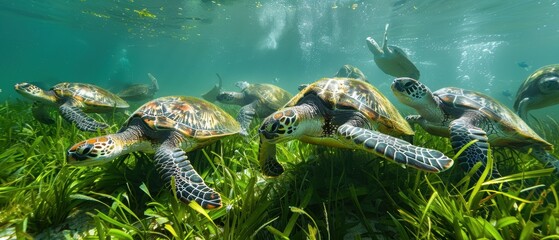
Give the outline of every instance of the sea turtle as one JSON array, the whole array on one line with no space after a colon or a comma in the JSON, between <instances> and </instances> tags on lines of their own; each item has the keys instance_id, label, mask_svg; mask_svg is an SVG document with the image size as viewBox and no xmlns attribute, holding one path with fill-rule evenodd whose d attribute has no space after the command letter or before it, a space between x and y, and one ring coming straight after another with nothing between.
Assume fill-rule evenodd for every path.
<instances>
[{"instance_id":1,"label":"sea turtle","mask_svg":"<svg viewBox=\"0 0 559 240\"><path fill-rule=\"evenodd\" d=\"M415 79L419 79L420 75L419 71L416 67L408 58L405 52L399 47L387 44L387 32L389 24L386 24L385 28L383 44L381 48L375 40L371 37L366 38L367 45L369 49L374 55L374 60L377 66L385 73L394 77L410 77Z\"/></svg>"},{"instance_id":2,"label":"sea turtle","mask_svg":"<svg viewBox=\"0 0 559 240\"><path fill-rule=\"evenodd\" d=\"M559 103L559 64L545 66L537 70L533 73L525 80L517 91L514 107L520 117L526 120L528 119L527 112L532 109L537 109L546 107L557 104Z\"/></svg>"},{"instance_id":3,"label":"sea turtle","mask_svg":"<svg viewBox=\"0 0 559 240\"><path fill-rule=\"evenodd\" d=\"M217 208L221 206L221 199L219 193L208 187L200 176L193 168L185 153L207 145L223 137L240 132L240 127L233 117L220 108L209 102L195 97L173 96L168 96L155 99L146 103L134 112L124 124L118 133L92 138L76 144L67 151L68 164L83 166L103 164L121 155L136 151L149 152L155 152L155 165L163 180L168 184L174 177L177 197L182 201L187 203L193 200L206 209Z\"/></svg>"},{"instance_id":4,"label":"sea turtle","mask_svg":"<svg viewBox=\"0 0 559 240\"><path fill-rule=\"evenodd\" d=\"M242 106L237 116L237 120L241 125L241 135L248 136L248 130L254 116L261 117L265 117L280 108L291 99L292 95L285 90L277 86L270 84L262 84L254 83L252 84L245 81L236 82L236 86L242 90L239 92L235 92L223 91L217 96L217 100L222 103L229 104L234 104Z\"/></svg>"},{"instance_id":5,"label":"sea turtle","mask_svg":"<svg viewBox=\"0 0 559 240\"><path fill-rule=\"evenodd\" d=\"M457 159L463 168L468 171L480 160L485 167L489 145L508 147L527 151L531 148L530 154L536 158L544 164L559 168L559 161L547 151L552 150L553 146L535 133L526 123L507 107L490 97L478 92L454 87L446 87L433 92L426 86L415 79L407 78L396 78L391 87L399 101L415 109L421 115L412 115L405 118L412 124L418 124L431 134L450 138L453 149L456 152L473 140L477 141L463 152ZM500 175L495 169L492 174L494 178ZM475 173L478 178L484 167Z\"/></svg>"},{"instance_id":6,"label":"sea turtle","mask_svg":"<svg viewBox=\"0 0 559 240\"><path fill-rule=\"evenodd\" d=\"M344 64L338 71L335 75L334 77L347 78L351 78L361 80L367 82L368 82L367 78L366 77L362 71L358 68L354 66L348 64Z\"/></svg>"},{"instance_id":7,"label":"sea turtle","mask_svg":"<svg viewBox=\"0 0 559 240\"><path fill-rule=\"evenodd\" d=\"M106 128L109 125L99 122L83 113L86 112L110 112L119 109L125 109L129 107L128 103L116 95L106 90L94 85L82 83L74 83L64 82L53 86L50 90L46 91L32 84L23 82L15 85L15 90L23 96L35 102L32 111L35 118L41 122L49 124L54 122L49 116L44 105L52 105L59 106L59 112L63 118L70 122L75 123L77 128L84 131L95 131Z\"/></svg>"},{"instance_id":8,"label":"sea turtle","mask_svg":"<svg viewBox=\"0 0 559 240\"><path fill-rule=\"evenodd\" d=\"M354 66L347 64L345 65L344 65L338 70L334 76L335 77L347 78L351 78L368 82L367 78L366 77L362 71L358 68ZM301 91L310 84L302 84L298 86L298 90Z\"/></svg>"},{"instance_id":9,"label":"sea turtle","mask_svg":"<svg viewBox=\"0 0 559 240\"><path fill-rule=\"evenodd\" d=\"M126 88L118 93L117 95L121 98L127 101L141 101L153 98L155 94L159 89L158 80L150 73L147 74L151 81L151 85L145 84L134 84L130 85Z\"/></svg>"},{"instance_id":10,"label":"sea turtle","mask_svg":"<svg viewBox=\"0 0 559 240\"><path fill-rule=\"evenodd\" d=\"M453 160L447 157L439 151L415 146L394 136L410 136L414 134L410 126L384 95L371 85L363 81L349 78L323 78L311 84L288 102L285 107L265 118L259 129L260 140L259 159L264 174L270 176L278 176L283 172L283 168L276 159L276 144L295 139L312 144L351 149L360 149L374 153L384 158L419 169L431 172L441 172L453 166Z\"/></svg>"}]
</instances>

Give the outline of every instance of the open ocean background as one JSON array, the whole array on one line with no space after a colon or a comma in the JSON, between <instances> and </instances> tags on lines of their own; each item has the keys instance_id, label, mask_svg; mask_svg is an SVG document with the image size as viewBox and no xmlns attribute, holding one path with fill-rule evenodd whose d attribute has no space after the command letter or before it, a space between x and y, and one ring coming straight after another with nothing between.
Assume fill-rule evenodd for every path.
<instances>
[{"instance_id":1,"label":"open ocean background","mask_svg":"<svg viewBox=\"0 0 559 240\"><path fill-rule=\"evenodd\" d=\"M116 92L122 84L137 83L150 83L146 73L151 73L159 79L160 89L156 96L175 95L188 95L199 96L211 88L217 81L216 72L222 76L225 90L236 90L234 83L241 80L264 83L274 83L296 94L298 84L311 82L326 76L332 76L342 64L351 64L360 68L374 85L382 91L405 113L412 111L398 103L389 88L392 78L378 69L364 41L369 35L381 42L385 24L389 23L389 44L403 48L421 72L421 80L434 90L446 86L454 86L482 91L511 106L518 87L533 71L542 66L559 62L559 4L553 0L529 1L445 1L439 0L417 1L368 1L292 0L261 1L139 0L71 0L66 1L0 0L0 100L21 99L13 89L14 83L26 81L39 83L47 88L61 81L93 83ZM534 114L557 114L559 106L530 112ZM504 96L503 91L511 91L512 97Z\"/></svg>"}]
</instances>

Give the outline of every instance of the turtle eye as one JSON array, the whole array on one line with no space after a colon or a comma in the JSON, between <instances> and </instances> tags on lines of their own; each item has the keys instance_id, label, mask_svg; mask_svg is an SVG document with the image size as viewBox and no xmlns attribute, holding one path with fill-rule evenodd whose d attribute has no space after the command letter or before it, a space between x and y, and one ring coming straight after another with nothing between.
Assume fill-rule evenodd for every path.
<instances>
[{"instance_id":1,"label":"turtle eye","mask_svg":"<svg viewBox=\"0 0 559 240\"><path fill-rule=\"evenodd\" d=\"M277 121L276 121L271 125L270 126L270 132L275 132L277 131L279 126L279 122Z\"/></svg>"},{"instance_id":2,"label":"turtle eye","mask_svg":"<svg viewBox=\"0 0 559 240\"><path fill-rule=\"evenodd\" d=\"M412 84L412 83L413 82L409 81L405 83L404 86L404 87L408 88L413 85Z\"/></svg>"},{"instance_id":3,"label":"turtle eye","mask_svg":"<svg viewBox=\"0 0 559 240\"><path fill-rule=\"evenodd\" d=\"M78 154L83 155L89 154L94 146L92 145L94 144L85 144L81 146L76 150L77 155Z\"/></svg>"}]
</instances>

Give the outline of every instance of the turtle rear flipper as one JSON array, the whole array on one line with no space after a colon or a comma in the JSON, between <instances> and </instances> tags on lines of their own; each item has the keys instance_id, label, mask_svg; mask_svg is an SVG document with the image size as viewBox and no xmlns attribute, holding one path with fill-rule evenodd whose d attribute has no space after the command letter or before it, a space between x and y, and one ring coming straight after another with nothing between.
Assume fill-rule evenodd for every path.
<instances>
[{"instance_id":1,"label":"turtle rear flipper","mask_svg":"<svg viewBox=\"0 0 559 240\"><path fill-rule=\"evenodd\" d=\"M35 119L42 123L47 124L53 124L56 122L51 118L50 117L46 107L38 102L34 102L32 108L32 113Z\"/></svg>"},{"instance_id":2,"label":"turtle rear flipper","mask_svg":"<svg viewBox=\"0 0 559 240\"><path fill-rule=\"evenodd\" d=\"M457 119L451 122L449 127L450 129L450 141L455 153L457 153L463 147L473 140L477 140L477 141L464 150L457 159L459 162L461 167L467 172L471 170L477 162L481 161L482 165L474 175L475 178L479 178L484 170L487 163L489 145L487 136L484 130L475 126L470 122L465 119L472 119L470 118L466 117ZM497 178L501 176L495 166L492 172L492 178Z\"/></svg>"},{"instance_id":3,"label":"turtle rear flipper","mask_svg":"<svg viewBox=\"0 0 559 240\"><path fill-rule=\"evenodd\" d=\"M59 111L62 117L71 123L75 123L77 128L83 131L88 131L95 132L104 129L108 127L108 125L104 123L98 122L94 119L88 116L79 108L74 105L71 100L59 106Z\"/></svg>"},{"instance_id":4,"label":"turtle rear flipper","mask_svg":"<svg viewBox=\"0 0 559 240\"><path fill-rule=\"evenodd\" d=\"M359 127L353 126L348 124L344 124L338 128L338 132L340 139L355 147L374 153L388 160L392 160L398 163L413 167L417 169L432 172L440 172L449 169L453 164L453 160L439 151L415 146L403 140L378 132Z\"/></svg>"},{"instance_id":5,"label":"turtle rear flipper","mask_svg":"<svg viewBox=\"0 0 559 240\"><path fill-rule=\"evenodd\" d=\"M206 209L213 209L221 207L221 197L217 192L207 186L199 174L195 171L187 157L186 152L168 141L166 143L162 144L155 154L155 164L157 169L165 183L168 185L174 176L176 189L177 198L183 202L188 203L191 201L195 201L201 206Z\"/></svg>"}]
</instances>

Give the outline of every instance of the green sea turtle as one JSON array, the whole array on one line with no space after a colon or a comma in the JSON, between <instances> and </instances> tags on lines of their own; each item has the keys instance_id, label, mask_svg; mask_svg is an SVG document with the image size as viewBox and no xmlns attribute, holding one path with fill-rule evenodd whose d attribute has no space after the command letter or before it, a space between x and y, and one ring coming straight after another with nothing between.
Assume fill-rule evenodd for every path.
<instances>
[{"instance_id":1,"label":"green sea turtle","mask_svg":"<svg viewBox=\"0 0 559 240\"><path fill-rule=\"evenodd\" d=\"M153 98L155 94L159 89L158 80L150 73L147 74L151 81L151 85L145 84L134 84L130 85L125 89L121 91L117 94L119 97L127 101L141 101L151 99Z\"/></svg>"},{"instance_id":2,"label":"green sea turtle","mask_svg":"<svg viewBox=\"0 0 559 240\"><path fill-rule=\"evenodd\" d=\"M69 164L81 166L96 165L105 163L127 153L138 151L147 152L155 152L155 165L163 180L168 184L174 178L177 197L182 201L187 203L193 200L206 209L217 208L221 206L221 199L218 193L206 185L201 177L193 168L185 153L207 145L223 137L240 132L240 127L233 117L220 108L209 102L195 97L169 96L155 99L145 104L135 111L125 123L118 133L92 138L76 144L69 149L67 155Z\"/></svg>"},{"instance_id":3,"label":"green sea turtle","mask_svg":"<svg viewBox=\"0 0 559 240\"><path fill-rule=\"evenodd\" d=\"M433 172L443 171L453 166L453 160L438 151L415 146L394 136L410 136L414 134L410 126L384 95L371 85L363 81L349 78L324 78L311 84L288 102L285 107L265 118L259 129L260 140L259 159L263 173L269 176L278 176L283 172L283 168L276 159L276 143L297 139L308 143L342 148L359 149L374 153L381 157L422 170Z\"/></svg>"},{"instance_id":4,"label":"green sea turtle","mask_svg":"<svg viewBox=\"0 0 559 240\"><path fill-rule=\"evenodd\" d=\"M537 109L546 107L557 104L559 103L559 64L545 66L537 70L528 77L522 84L517 92L514 104L514 108L521 118L528 120L527 112L532 109Z\"/></svg>"},{"instance_id":5,"label":"green sea turtle","mask_svg":"<svg viewBox=\"0 0 559 240\"><path fill-rule=\"evenodd\" d=\"M338 70L334 76L334 77L347 78L351 78L368 82L367 78L366 77L362 71L358 68L354 66L347 64L345 65L344 65ZM310 84L302 84L298 86L298 90L301 91Z\"/></svg>"},{"instance_id":6,"label":"green sea turtle","mask_svg":"<svg viewBox=\"0 0 559 240\"><path fill-rule=\"evenodd\" d=\"M387 32L389 24L386 24L385 28L383 44L381 48L375 40L371 37L367 37L366 41L369 49L374 55L374 60L377 66L385 73L392 76L397 77L410 77L415 79L419 79L420 73L416 66L409 60L405 52L399 47L387 44Z\"/></svg>"},{"instance_id":7,"label":"green sea turtle","mask_svg":"<svg viewBox=\"0 0 559 240\"><path fill-rule=\"evenodd\" d=\"M75 123L77 128L84 131L95 131L106 128L109 125L99 122L83 113L86 112L110 112L119 109L125 109L129 107L128 103L116 95L106 90L94 85L82 83L72 83L64 82L53 86L50 90L46 91L30 83L19 83L15 85L15 90L23 96L34 101L34 105L32 111L35 118L41 122L49 124L54 122L49 116L44 105L50 105L59 106L59 112L63 118L70 122Z\"/></svg>"},{"instance_id":8,"label":"green sea turtle","mask_svg":"<svg viewBox=\"0 0 559 240\"><path fill-rule=\"evenodd\" d=\"M552 150L553 146L539 136L520 118L508 108L490 97L478 92L452 87L442 88L432 93L428 87L416 80L409 78L396 78L391 87L393 92L401 102L415 109L421 115L411 115L406 118L411 124L418 124L431 134L450 138L453 149L457 152L472 140L478 140L474 144L467 148L457 159L462 167L468 171L480 160L485 167L489 145L508 147L527 151L531 149L530 154L544 164L559 168L559 161L547 151ZM498 178L499 174L494 167L493 176ZM483 167L475 175L479 177Z\"/></svg>"},{"instance_id":9,"label":"green sea turtle","mask_svg":"<svg viewBox=\"0 0 559 240\"><path fill-rule=\"evenodd\" d=\"M234 104L242 106L237 116L237 120L241 126L241 135L246 136L248 135L248 130L254 117L265 117L280 108L291 99L292 95L285 90L277 86L270 84L258 84L256 83L252 84L245 81L236 82L236 86L242 90L239 92L235 92L223 91L217 96L217 100L222 103L229 104Z\"/></svg>"},{"instance_id":10,"label":"green sea turtle","mask_svg":"<svg viewBox=\"0 0 559 240\"><path fill-rule=\"evenodd\" d=\"M367 78L366 77L362 71L358 68L354 66L347 64L342 66L334 76L334 77L345 78L351 78L368 82Z\"/></svg>"}]
</instances>

